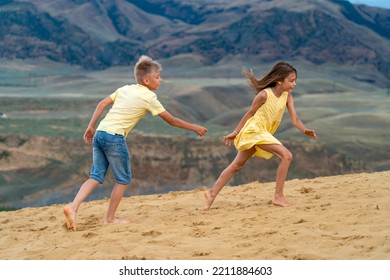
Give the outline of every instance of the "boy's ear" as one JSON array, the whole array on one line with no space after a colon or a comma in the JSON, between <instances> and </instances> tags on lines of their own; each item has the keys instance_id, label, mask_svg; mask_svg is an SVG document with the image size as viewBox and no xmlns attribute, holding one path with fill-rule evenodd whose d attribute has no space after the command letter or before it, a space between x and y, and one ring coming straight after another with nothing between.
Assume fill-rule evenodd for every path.
<instances>
[{"instance_id":1,"label":"boy's ear","mask_svg":"<svg viewBox=\"0 0 390 280\"><path fill-rule=\"evenodd\" d=\"M148 85L149 83L149 79L146 77L145 76L142 80L144 85Z\"/></svg>"}]
</instances>

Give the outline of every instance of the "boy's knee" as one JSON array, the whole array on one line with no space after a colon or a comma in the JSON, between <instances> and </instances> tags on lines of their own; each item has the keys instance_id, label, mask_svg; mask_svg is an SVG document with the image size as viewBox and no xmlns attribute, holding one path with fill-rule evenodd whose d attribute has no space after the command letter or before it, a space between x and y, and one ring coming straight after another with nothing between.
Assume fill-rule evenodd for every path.
<instances>
[{"instance_id":1,"label":"boy's knee","mask_svg":"<svg viewBox=\"0 0 390 280\"><path fill-rule=\"evenodd\" d=\"M125 186L129 185L132 180L132 177L130 176L121 176L123 177L116 178L116 183L118 184L125 185Z\"/></svg>"}]
</instances>

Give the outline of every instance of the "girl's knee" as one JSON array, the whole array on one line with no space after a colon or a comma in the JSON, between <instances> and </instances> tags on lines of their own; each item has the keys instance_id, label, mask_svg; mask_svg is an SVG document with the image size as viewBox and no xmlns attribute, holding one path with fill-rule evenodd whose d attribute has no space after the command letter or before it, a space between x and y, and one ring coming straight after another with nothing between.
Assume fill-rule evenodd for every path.
<instances>
[{"instance_id":1,"label":"girl's knee","mask_svg":"<svg viewBox=\"0 0 390 280\"><path fill-rule=\"evenodd\" d=\"M232 163L231 166L231 170L235 173L236 173L240 170L242 169L245 164L245 162L239 162L235 163Z\"/></svg>"},{"instance_id":2,"label":"girl's knee","mask_svg":"<svg viewBox=\"0 0 390 280\"><path fill-rule=\"evenodd\" d=\"M252 156L255 150L254 146L252 149L248 150L242 152L242 151L239 152L236 157L227 169L229 169L229 171L235 173L242 169L246 163L248 159Z\"/></svg>"},{"instance_id":3,"label":"girl's knee","mask_svg":"<svg viewBox=\"0 0 390 280\"><path fill-rule=\"evenodd\" d=\"M293 158L293 154L288 150L286 148L286 150L282 155L282 160L284 160L290 162L291 162Z\"/></svg>"}]
</instances>

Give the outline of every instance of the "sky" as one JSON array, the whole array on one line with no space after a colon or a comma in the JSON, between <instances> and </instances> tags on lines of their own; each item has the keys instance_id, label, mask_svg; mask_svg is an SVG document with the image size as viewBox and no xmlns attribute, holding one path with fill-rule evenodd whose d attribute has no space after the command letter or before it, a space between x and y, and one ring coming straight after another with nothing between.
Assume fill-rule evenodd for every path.
<instances>
[{"instance_id":1,"label":"sky","mask_svg":"<svg viewBox=\"0 0 390 280\"><path fill-rule=\"evenodd\" d=\"M359 4L364 4L370 6L380 7L390 9L390 0L349 0L349 2Z\"/></svg>"}]
</instances>

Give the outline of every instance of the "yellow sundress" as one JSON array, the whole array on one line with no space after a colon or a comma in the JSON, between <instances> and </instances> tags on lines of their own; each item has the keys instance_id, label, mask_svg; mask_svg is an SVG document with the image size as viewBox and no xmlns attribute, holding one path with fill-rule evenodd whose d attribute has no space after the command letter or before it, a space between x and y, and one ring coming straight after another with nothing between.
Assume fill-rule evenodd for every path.
<instances>
[{"instance_id":1,"label":"yellow sundress","mask_svg":"<svg viewBox=\"0 0 390 280\"><path fill-rule=\"evenodd\" d=\"M275 96L271 88L266 88L267 98L266 102L261 106L251 118L249 118L234 140L234 143L237 150L242 151L247 150L255 146L256 150L255 154L253 155L261 158L270 159L273 155L273 154L260 148L258 144L278 144L282 145L280 141L276 139L273 135L277 129L282 119L286 106L288 94L288 91L282 92L280 97Z\"/></svg>"}]
</instances>

